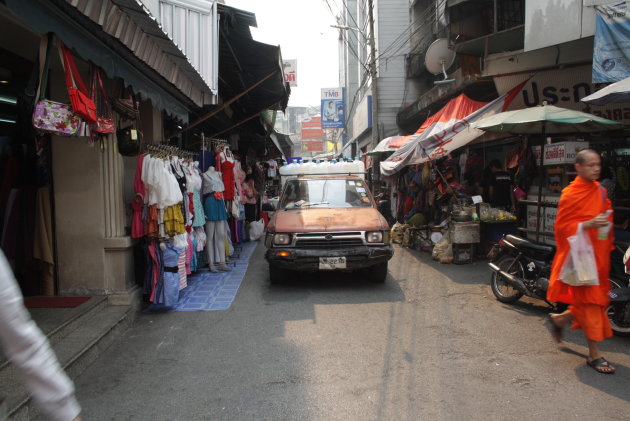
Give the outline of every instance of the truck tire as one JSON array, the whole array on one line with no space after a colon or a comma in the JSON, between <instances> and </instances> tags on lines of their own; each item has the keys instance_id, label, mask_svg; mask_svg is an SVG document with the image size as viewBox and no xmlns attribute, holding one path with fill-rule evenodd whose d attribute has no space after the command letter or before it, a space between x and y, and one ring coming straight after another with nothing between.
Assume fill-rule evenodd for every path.
<instances>
[{"instance_id":1,"label":"truck tire","mask_svg":"<svg viewBox=\"0 0 630 421\"><path fill-rule=\"evenodd\" d=\"M269 276L270 284L275 285L284 283L286 280L287 276L286 270L270 265L269 266Z\"/></svg>"},{"instance_id":2,"label":"truck tire","mask_svg":"<svg viewBox=\"0 0 630 421\"><path fill-rule=\"evenodd\" d=\"M383 283L386 281L388 270L388 263L384 262L370 267L365 269L367 276L368 280L374 283Z\"/></svg>"}]
</instances>

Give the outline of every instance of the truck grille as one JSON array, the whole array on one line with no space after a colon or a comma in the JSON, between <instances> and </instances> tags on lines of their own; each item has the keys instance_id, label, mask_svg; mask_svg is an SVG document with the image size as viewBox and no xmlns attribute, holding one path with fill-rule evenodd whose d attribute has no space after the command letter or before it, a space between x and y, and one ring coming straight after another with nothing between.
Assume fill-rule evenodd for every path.
<instances>
[{"instance_id":1,"label":"truck grille","mask_svg":"<svg viewBox=\"0 0 630 421\"><path fill-rule=\"evenodd\" d=\"M322 234L298 234L296 238L295 245L296 248L318 248L322 249L333 248L342 248L360 246L364 245L362 232L352 232L350 233Z\"/></svg>"}]
</instances>

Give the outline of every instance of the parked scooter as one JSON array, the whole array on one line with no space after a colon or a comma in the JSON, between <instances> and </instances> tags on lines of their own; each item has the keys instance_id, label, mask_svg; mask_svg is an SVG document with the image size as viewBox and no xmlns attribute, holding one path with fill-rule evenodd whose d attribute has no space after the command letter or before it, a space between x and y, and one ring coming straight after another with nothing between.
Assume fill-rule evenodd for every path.
<instances>
[{"instance_id":1,"label":"parked scooter","mask_svg":"<svg viewBox=\"0 0 630 421\"><path fill-rule=\"evenodd\" d=\"M383 192L380 192L375 198L377 202L377 208L380 213L384 216L390 226L395 222L391 212L390 201L388 200Z\"/></svg>"},{"instance_id":2,"label":"parked scooter","mask_svg":"<svg viewBox=\"0 0 630 421\"><path fill-rule=\"evenodd\" d=\"M543 300L557 311L563 311L567 306L562 303L552 303L547 301L546 297L551 271L551 264L556 251L554 246L536 243L514 235L509 234L500 239L499 243L494 246L488 255L490 261L489 266L492 270L491 285L492 292L499 301L505 303L512 303L518 301L523 295L538 299ZM607 310L613 331L618 335L625 336L630 335L630 288L628 288L628 278L620 279L616 277L610 277L611 289L610 293L611 304Z\"/></svg>"}]
</instances>

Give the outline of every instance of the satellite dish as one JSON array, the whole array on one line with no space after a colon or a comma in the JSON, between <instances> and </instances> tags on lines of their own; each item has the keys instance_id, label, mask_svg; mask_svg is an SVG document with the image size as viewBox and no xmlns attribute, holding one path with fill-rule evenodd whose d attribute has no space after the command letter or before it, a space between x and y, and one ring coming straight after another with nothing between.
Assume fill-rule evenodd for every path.
<instances>
[{"instance_id":1,"label":"satellite dish","mask_svg":"<svg viewBox=\"0 0 630 421\"><path fill-rule=\"evenodd\" d=\"M449 42L447 38L439 38L432 43L428 48L425 54L425 65L428 71L435 75L442 74L444 75L444 79L433 83L440 84L454 82L454 79L448 79L446 72L447 68L451 67L454 62L456 54L455 52L449 48Z\"/></svg>"}]
</instances>

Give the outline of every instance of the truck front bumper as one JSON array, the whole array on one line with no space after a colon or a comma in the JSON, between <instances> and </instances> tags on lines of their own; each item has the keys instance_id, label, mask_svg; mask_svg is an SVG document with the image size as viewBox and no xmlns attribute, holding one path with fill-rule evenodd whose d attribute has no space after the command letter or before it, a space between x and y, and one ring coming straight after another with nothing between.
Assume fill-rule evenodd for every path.
<instances>
[{"instance_id":1,"label":"truck front bumper","mask_svg":"<svg viewBox=\"0 0 630 421\"><path fill-rule=\"evenodd\" d=\"M305 249L274 247L267 250L265 257L269 264L275 267L289 270L314 272L319 270L319 257L346 257L346 269L340 270L351 271L366 268L377 264L384 263L391 259L393 255L393 248L389 245L382 246L368 246L348 248L332 249Z\"/></svg>"}]
</instances>

